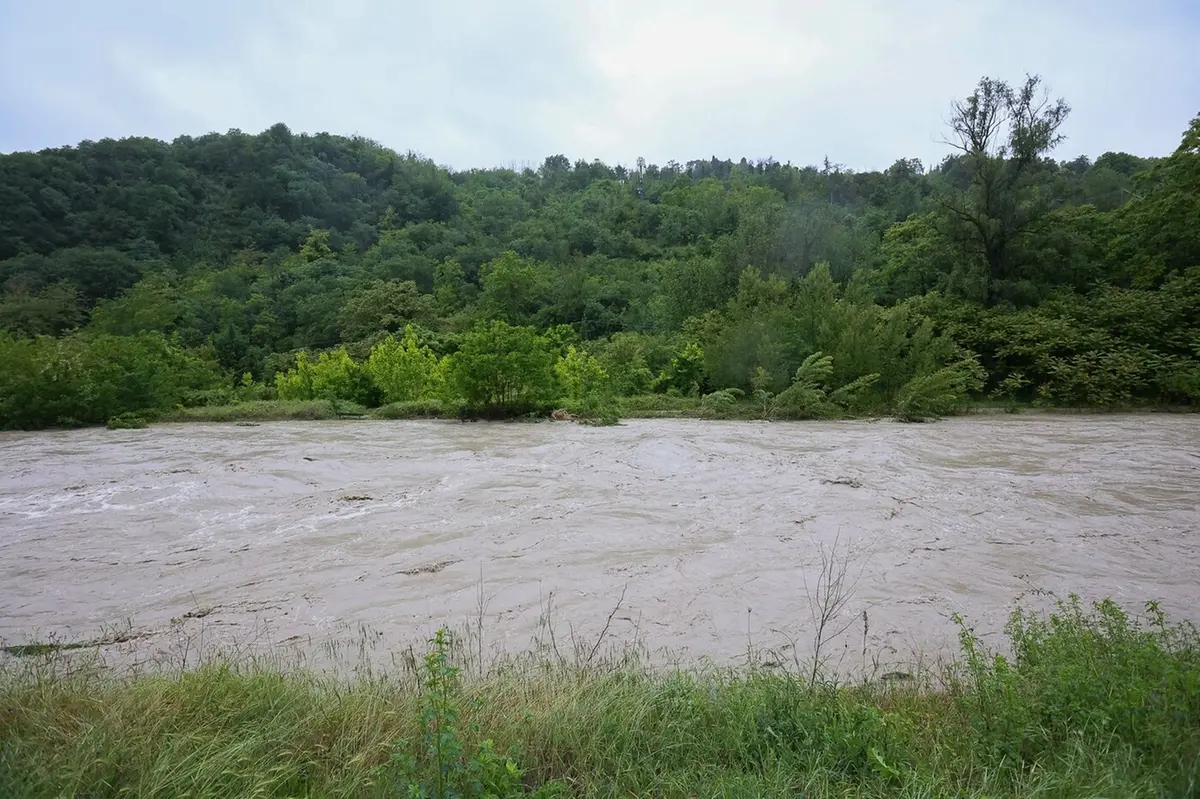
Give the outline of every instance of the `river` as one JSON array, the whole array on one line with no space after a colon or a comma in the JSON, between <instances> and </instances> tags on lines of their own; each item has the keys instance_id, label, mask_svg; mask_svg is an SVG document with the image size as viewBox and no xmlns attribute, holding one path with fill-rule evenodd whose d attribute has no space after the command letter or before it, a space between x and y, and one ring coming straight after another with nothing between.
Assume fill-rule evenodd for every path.
<instances>
[{"instance_id":1,"label":"river","mask_svg":"<svg viewBox=\"0 0 1200 799\"><path fill-rule=\"evenodd\" d=\"M343 422L160 426L138 431L100 430L0 434L0 637L8 643L90 640L122 630L147 652L245 645L335 651L330 642L369 638L374 652L422 641L440 622L481 630L488 653L524 651L555 629L554 645L569 650L572 633L585 651L636 641L673 660L736 663L751 648L783 658L811 655L815 630L811 600L820 593L821 552L847 562L845 602L825 632L840 634L823 648L841 663L906 661L915 651L941 652L953 639L956 612L994 641L1015 601L1074 591L1089 599L1110 596L1135 609L1151 598L1176 615L1200 621L1200 415L1036 415L957 418L921 426L886 422L732 423L659 419L595 429L566 423Z\"/></svg>"}]
</instances>

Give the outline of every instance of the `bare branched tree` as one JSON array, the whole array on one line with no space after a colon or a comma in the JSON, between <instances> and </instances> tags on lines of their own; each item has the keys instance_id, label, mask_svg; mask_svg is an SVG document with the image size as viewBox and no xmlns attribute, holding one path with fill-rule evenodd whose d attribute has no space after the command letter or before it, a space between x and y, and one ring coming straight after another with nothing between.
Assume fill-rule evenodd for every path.
<instances>
[{"instance_id":1,"label":"bare branched tree","mask_svg":"<svg viewBox=\"0 0 1200 799\"><path fill-rule=\"evenodd\" d=\"M846 618L843 614L855 591L862 570L852 576L850 553L840 550L840 536L827 548L823 543L819 545L820 570L814 587L810 585L807 575L802 573L812 621L814 626L812 664L810 675L810 685L814 687L825 660L825 648L828 643L844 634L858 619L854 615Z\"/></svg>"}]
</instances>

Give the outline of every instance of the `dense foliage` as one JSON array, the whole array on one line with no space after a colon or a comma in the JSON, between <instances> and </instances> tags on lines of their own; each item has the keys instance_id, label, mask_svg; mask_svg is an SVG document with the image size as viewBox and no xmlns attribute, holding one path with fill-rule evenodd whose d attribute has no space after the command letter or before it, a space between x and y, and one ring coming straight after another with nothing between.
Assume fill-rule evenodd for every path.
<instances>
[{"instance_id":1,"label":"dense foliage","mask_svg":"<svg viewBox=\"0 0 1200 799\"><path fill-rule=\"evenodd\" d=\"M115 414L237 398L334 399L369 405L437 400L451 407L511 412L655 392L714 397L706 407L753 402L774 419L889 411L911 419L945 413L973 394L1062 406L1195 405L1200 397L1200 119L1192 122L1175 154L1150 161L1120 152L1062 162L1051 159L1070 109L1046 98L1038 78L1015 87L989 78L952 110L947 139L956 151L934 168L907 158L880 172L715 159L628 168L551 156L539 168L448 171L412 154L398 155L367 139L294 134L281 123L256 136L237 131L172 141L129 139L0 156L0 350L9 372L1 377L0 428L100 422Z\"/></svg>"}]
</instances>

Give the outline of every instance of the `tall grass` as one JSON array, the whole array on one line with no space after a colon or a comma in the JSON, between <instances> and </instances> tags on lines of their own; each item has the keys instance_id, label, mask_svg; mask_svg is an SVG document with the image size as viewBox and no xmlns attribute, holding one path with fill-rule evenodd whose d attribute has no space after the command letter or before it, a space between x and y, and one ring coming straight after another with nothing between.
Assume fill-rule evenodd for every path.
<instances>
[{"instance_id":1,"label":"tall grass","mask_svg":"<svg viewBox=\"0 0 1200 799\"><path fill-rule=\"evenodd\" d=\"M696 397L688 397L663 394L645 394L620 398L620 411L623 416L630 418L670 418L674 417L697 418L701 416L700 399Z\"/></svg>"},{"instance_id":2,"label":"tall grass","mask_svg":"<svg viewBox=\"0 0 1200 799\"><path fill-rule=\"evenodd\" d=\"M431 419L455 417L455 409L446 407L443 403L437 400L418 400L412 401L390 403L371 410L369 415L373 418L392 420L423 419Z\"/></svg>"},{"instance_id":3,"label":"tall grass","mask_svg":"<svg viewBox=\"0 0 1200 799\"><path fill-rule=\"evenodd\" d=\"M64 660L10 659L0 675L0 796L399 796L502 795L659 796L1081 797L1190 796L1200 789L1200 635L1188 624L1172 624L1152 605L1146 618L1131 617L1110 601L1087 607L1072 597L1048 615L1019 611L1009 624L1009 656L988 652L963 624L960 659L936 681L842 685L811 679L806 670L654 670L632 664L525 660L504 662L483 675L463 676L452 663L456 651L440 635L416 671L346 680L255 664L211 665L169 676L118 677Z\"/></svg>"},{"instance_id":4,"label":"tall grass","mask_svg":"<svg viewBox=\"0 0 1200 799\"><path fill-rule=\"evenodd\" d=\"M361 407L347 402L335 403L323 400L305 401L270 400L257 400L226 405L203 406L184 408L164 417L162 421L185 422L285 421L290 420L319 420L334 419L343 414L359 414L364 412Z\"/></svg>"}]
</instances>

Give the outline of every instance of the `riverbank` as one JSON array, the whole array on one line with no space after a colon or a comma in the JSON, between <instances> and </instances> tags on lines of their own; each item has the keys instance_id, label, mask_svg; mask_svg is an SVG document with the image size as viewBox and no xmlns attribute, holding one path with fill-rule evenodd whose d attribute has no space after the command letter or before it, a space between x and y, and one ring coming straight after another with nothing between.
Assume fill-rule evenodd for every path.
<instances>
[{"instance_id":1,"label":"riverbank","mask_svg":"<svg viewBox=\"0 0 1200 799\"><path fill-rule=\"evenodd\" d=\"M367 408L347 402L262 400L235 404L184 408L162 415L157 422L243 422L325 420L344 418L390 420L425 419L458 419L456 411L434 400L390 404L374 408ZM701 398L653 394L621 398L613 403L612 410L618 418L639 419L709 419L751 421L783 421L773 417L761 402L743 398L719 406L705 405ZM988 400L978 400L965 405L952 415L1043 414L1053 413L1070 414L1177 413L1196 412L1197 408L1156 406L1111 408L1063 408ZM845 418L869 419L890 418L888 413L879 410ZM565 410L573 417L581 410L566 404ZM530 416L532 419L550 419L552 414ZM580 418L588 417L585 409Z\"/></svg>"},{"instance_id":2,"label":"riverbank","mask_svg":"<svg viewBox=\"0 0 1200 799\"><path fill-rule=\"evenodd\" d=\"M437 795L438 775L468 796L479 782L501 795L584 796L1173 796L1192 795L1200 781L1200 637L1189 625L1174 625L1150 607L1145 618L1130 617L1110 602L1087 608L1074 601L1061 604L1053 617L1020 612L1009 625L1011 658L991 656L964 627L958 662L926 678L895 675L866 685L837 685L813 678L808 669L656 671L626 659L505 660L480 675L458 672L454 644L443 639L386 676L364 674L353 680L334 680L261 662L218 662L180 673L120 677L53 653L41 658L8 658L0 671L0 796L366 796ZM406 793L415 782L429 793Z\"/></svg>"}]
</instances>

